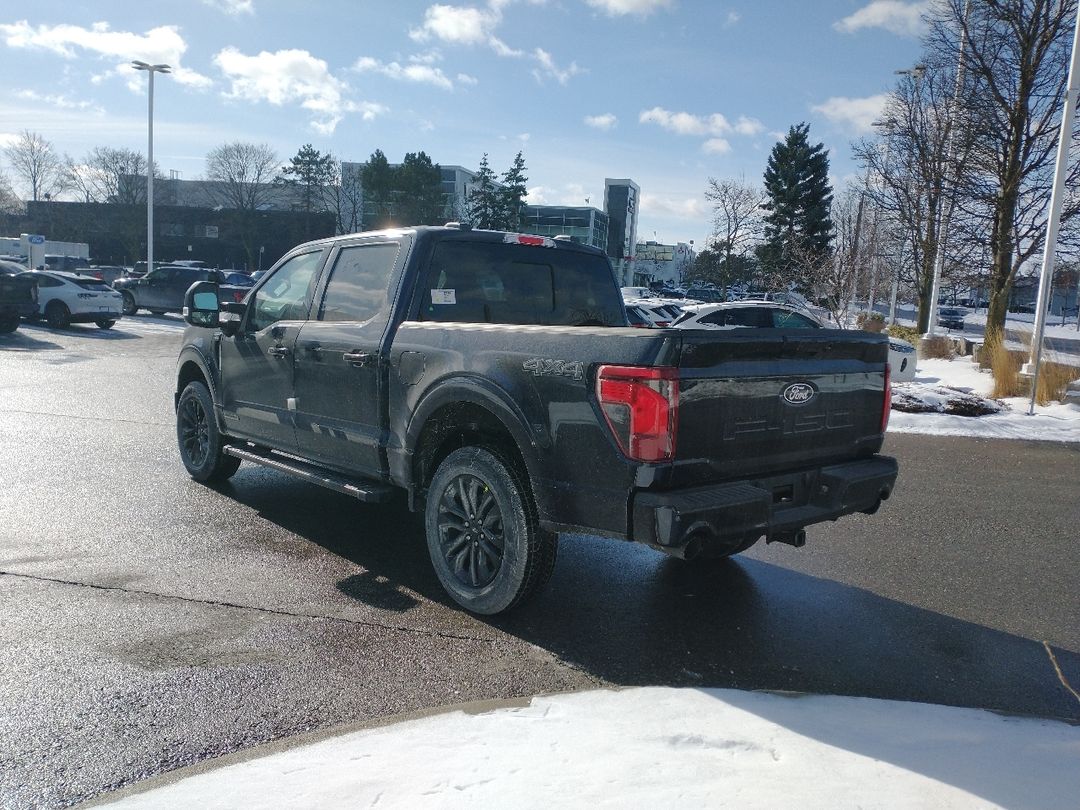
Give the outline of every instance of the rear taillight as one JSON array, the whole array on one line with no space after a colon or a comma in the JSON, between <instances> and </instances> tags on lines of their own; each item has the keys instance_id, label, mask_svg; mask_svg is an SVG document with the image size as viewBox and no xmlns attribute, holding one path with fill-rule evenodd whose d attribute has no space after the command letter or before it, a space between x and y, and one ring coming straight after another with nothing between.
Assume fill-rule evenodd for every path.
<instances>
[{"instance_id":1,"label":"rear taillight","mask_svg":"<svg viewBox=\"0 0 1080 810\"><path fill-rule=\"evenodd\" d=\"M670 326L670 321L657 321L655 324L657 328L666 328Z\"/></svg>"},{"instance_id":2,"label":"rear taillight","mask_svg":"<svg viewBox=\"0 0 1080 810\"><path fill-rule=\"evenodd\" d=\"M678 369L673 367L641 367L601 365L597 375L597 398L609 426L622 452L631 459L644 462L660 462L673 460L675 453L678 416Z\"/></svg>"},{"instance_id":3,"label":"rear taillight","mask_svg":"<svg viewBox=\"0 0 1080 810\"><path fill-rule=\"evenodd\" d=\"M883 403L881 419L881 434L885 433L888 425L891 408L891 367L887 361L884 376L884 384Z\"/></svg>"},{"instance_id":4,"label":"rear taillight","mask_svg":"<svg viewBox=\"0 0 1080 810\"><path fill-rule=\"evenodd\" d=\"M242 303L245 297L246 293L238 290L233 292L234 302L238 303Z\"/></svg>"}]
</instances>

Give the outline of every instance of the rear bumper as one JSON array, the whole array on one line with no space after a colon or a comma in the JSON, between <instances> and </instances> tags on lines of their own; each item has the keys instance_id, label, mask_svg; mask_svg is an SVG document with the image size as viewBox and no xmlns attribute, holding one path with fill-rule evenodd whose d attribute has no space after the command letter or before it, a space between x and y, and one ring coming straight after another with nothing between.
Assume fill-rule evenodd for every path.
<instances>
[{"instance_id":1,"label":"rear bumper","mask_svg":"<svg viewBox=\"0 0 1080 810\"><path fill-rule=\"evenodd\" d=\"M857 512L872 512L891 495L898 472L896 459L878 455L872 458L756 479L666 492L638 492L631 502L632 540L677 553L691 547L711 546L721 550L734 548L762 537L791 542L805 526Z\"/></svg>"}]
</instances>

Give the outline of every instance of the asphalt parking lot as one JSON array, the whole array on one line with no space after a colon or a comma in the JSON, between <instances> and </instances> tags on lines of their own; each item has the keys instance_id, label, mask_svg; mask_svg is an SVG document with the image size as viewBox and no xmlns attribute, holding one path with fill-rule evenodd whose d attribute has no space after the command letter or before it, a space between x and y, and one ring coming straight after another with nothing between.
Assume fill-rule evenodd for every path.
<instances>
[{"instance_id":1,"label":"asphalt parking lot","mask_svg":"<svg viewBox=\"0 0 1080 810\"><path fill-rule=\"evenodd\" d=\"M33 324L0 339L0 640L0 807L60 807L183 765L297 733L439 705L609 685L650 684L733 687L883 697L1080 720L1080 704L1058 678L1080 685L1080 634L1078 445L892 435L885 448L900 459L901 477L894 498L878 513L814 528L805 549L760 544L732 562L692 565L617 541L565 535L552 584L534 601L508 616L486 621L459 612L442 593L427 561L420 522L399 502L373 507L248 465L215 490L189 481L177 457L172 420L172 377L181 324L175 317L135 316L104 333L91 325L58 332Z\"/></svg>"}]
</instances>

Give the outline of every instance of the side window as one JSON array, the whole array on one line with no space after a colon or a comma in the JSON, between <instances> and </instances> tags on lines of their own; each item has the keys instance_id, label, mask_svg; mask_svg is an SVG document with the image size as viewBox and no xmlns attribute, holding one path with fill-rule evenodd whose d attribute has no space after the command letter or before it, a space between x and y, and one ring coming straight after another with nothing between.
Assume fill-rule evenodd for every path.
<instances>
[{"instance_id":1,"label":"side window","mask_svg":"<svg viewBox=\"0 0 1080 810\"><path fill-rule=\"evenodd\" d=\"M258 290L249 304L248 331L259 331L281 320L303 320L307 318L317 271L322 252L316 251L296 256L288 260L275 271Z\"/></svg>"},{"instance_id":2,"label":"side window","mask_svg":"<svg viewBox=\"0 0 1080 810\"><path fill-rule=\"evenodd\" d=\"M399 247L397 243L352 246L341 249L334 264L319 310L318 319L324 321L339 321L362 322L367 321L386 310L388 303L388 288Z\"/></svg>"},{"instance_id":3,"label":"side window","mask_svg":"<svg viewBox=\"0 0 1080 810\"><path fill-rule=\"evenodd\" d=\"M772 321L761 308L751 307L735 308L718 310L702 318L701 322L715 325L741 327L752 327L756 328L772 326Z\"/></svg>"},{"instance_id":4,"label":"side window","mask_svg":"<svg viewBox=\"0 0 1080 810\"><path fill-rule=\"evenodd\" d=\"M818 324L814 322L810 319L800 314L783 310L772 310L773 326L776 328L791 328L800 329L821 328Z\"/></svg>"}]
</instances>

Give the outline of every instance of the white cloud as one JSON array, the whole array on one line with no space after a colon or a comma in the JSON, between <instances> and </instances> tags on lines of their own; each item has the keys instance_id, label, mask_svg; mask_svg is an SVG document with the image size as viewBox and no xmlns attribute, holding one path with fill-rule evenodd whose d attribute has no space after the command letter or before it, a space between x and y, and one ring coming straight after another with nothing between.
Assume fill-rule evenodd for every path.
<instances>
[{"instance_id":1,"label":"white cloud","mask_svg":"<svg viewBox=\"0 0 1080 810\"><path fill-rule=\"evenodd\" d=\"M254 4L253 0L203 0L204 4L215 8L227 14L235 16L243 14L254 14Z\"/></svg>"},{"instance_id":2,"label":"white cloud","mask_svg":"<svg viewBox=\"0 0 1080 810\"><path fill-rule=\"evenodd\" d=\"M441 69L428 64L416 63L403 66L397 62L383 63L370 57L360 57L352 68L358 72L375 72L395 80L430 84L448 90L453 90L453 82L445 75Z\"/></svg>"},{"instance_id":3,"label":"white cloud","mask_svg":"<svg viewBox=\"0 0 1080 810\"><path fill-rule=\"evenodd\" d=\"M594 116L585 116L584 123L588 126L602 130L609 130L617 125L617 117L613 114L607 113Z\"/></svg>"},{"instance_id":4,"label":"white cloud","mask_svg":"<svg viewBox=\"0 0 1080 810\"><path fill-rule=\"evenodd\" d=\"M667 216L687 219L704 217L709 213L702 199L695 197L679 197L667 195L657 195L642 191L640 202L640 214L650 216Z\"/></svg>"},{"instance_id":5,"label":"white cloud","mask_svg":"<svg viewBox=\"0 0 1080 810\"><path fill-rule=\"evenodd\" d=\"M533 74L537 81L542 83L545 77L554 78L560 85L566 85L570 78L581 73L581 70L574 61L565 69L557 67L550 53L537 46L532 55L541 67L534 69Z\"/></svg>"},{"instance_id":6,"label":"white cloud","mask_svg":"<svg viewBox=\"0 0 1080 810\"><path fill-rule=\"evenodd\" d=\"M526 199L530 205L594 206L602 208L603 202L603 196L602 191L590 194L581 183L569 183L559 187L537 186L528 188Z\"/></svg>"},{"instance_id":7,"label":"white cloud","mask_svg":"<svg viewBox=\"0 0 1080 810\"><path fill-rule=\"evenodd\" d=\"M60 109L91 110L99 114L105 112L102 108L91 101L83 100L76 101L59 94L43 94L31 89L24 89L15 93L15 97L23 100L41 102Z\"/></svg>"},{"instance_id":8,"label":"white cloud","mask_svg":"<svg viewBox=\"0 0 1080 810\"><path fill-rule=\"evenodd\" d=\"M865 28L882 28L895 34L907 36L917 36L924 31L922 16L927 10L929 5L928 0L920 0L916 2L903 2L899 0L874 0L872 2L833 24L835 29L844 33L853 33Z\"/></svg>"},{"instance_id":9,"label":"white cloud","mask_svg":"<svg viewBox=\"0 0 1080 810\"><path fill-rule=\"evenodd\" d=\"M764 125L757 119L740 115L734 127L735 132L742 135L753 136L758 134L764 131Z\"/></svg>"},{"instance_id":10,"label":"white cloud","mask_svg":"<svg viewBox=\"0 0 1080 810\"><path fill-rule=\"evenodd\" d=\"M457 82L462 85L473 86L477 85L479 81L476 77L463 73L457 73L456 78Z\"/></svg>"},{"instance_id":11,"label":"white cloud","mask_svg":"<svg viewBox=\"0 0 1080 810\"><path fill-rule=\"evenodd\" d=\"M724 25L725 28L729 28L737 24L741 19L741 15L739 12L732 10L727 13Z\"/></svg>"},{"instance_id":12,"label":"white cloud","mask_svg":"<svg viewBox=\"0 0 1080 810\"><path fill-rule=\"evenodd\" d=\"M730 142L723 138L712 138L703 143L702 150L709 154L728 154L731 150Z\"/></svg>"},{"instance_id":13,"label":"white cloud","mask_svg":"<svg viewBox=\"0 0 1080 810\"><path fill-rule=\"evenodd\" d=\"M653 123L681 135L713 135L717 136L731 132L733 128L722 114L717 113L707 116L699 116L684 112L672 112L660 107L655 107L650 110L642 111L639 117L639 123Z\"/></svg>"},{"instance_id":14,"label":"white cloud","mask_svg":"<svg viewBox=\"0 0 1080 810\"><path fill-rule=\"evenodd\" d=\"M589 5L603 11L610 16L636 15L644 17L662 8L670 8L674 5L673 0L586 0Z\"/></svg>"},{"instance_id":15,"label":"white cloud","mask_svg":"<svg viewBox=\"0 0 1080 810\"><path fill-rule=\"evenodd\" d=\"M501 21L501 2L488 9L437 4L426 9L424 21L420 27L409 32L410 37L416 41L424 42L433 38L447 43L465 45L486 44L492 37L495 29Z\"/></svg>"},{"instance_id":16,"label":"white cloud","mask_svg":"<svg viewBox=\"0 0 1080 810\"><path fill-rule=\"evenodd\" d=\"M822 115L831 122L857 134L872 132L872 122L880 117L888 98L887 94L878 94L863 98L831 97L822 104L812 106L811 110Z\"/></svg>"},{"instance_id":17,"label":"white cloud","mask_svg":"<svg viewBox=\"0 0 1080 810\"><path fill-rule=\"evenodd\" d=\"M226 97L255 102L264 101L277 106L295 102L312 114L311 127L323 134L330 134L346 112L359 112L365 120L370 120L386 111L385 107L370 102L356 103L345 98L349 86L329 73L326 62L313 56L307 50L293 49L280 50L272 53L264 51L255 56L249 56L232 47L227 47L214 56L214 61L224 74L231 85Z\"/></svg>"},{"instance_id":18,"label":"white cloud","mask_svg":"<svg viewBox=\"0 0 1080 810\"><path fill-rule=\"evenodd\" d=\"M170 64L173 68L173 78L180 83L197 88L204 88L212 85L212 80L197 72L181 66L181 59L188 47L177 26L159 26L141 34L123 31L114 31L104 22L93 23L90 28L64 24L54 26L42 25L34 27L24 20L11 24L0 24L0 36L9 47L46 50L68 59L75 59L81 51L103 58L121 60L122 64L102 75L132 77L128 61L135 59L155 64ZM136 88L142 85L138 82L129 81L129 85Z\"/></svg>"}]
</instances>

